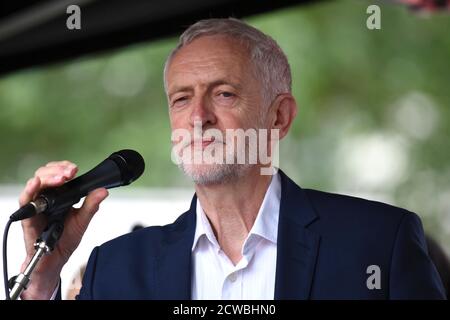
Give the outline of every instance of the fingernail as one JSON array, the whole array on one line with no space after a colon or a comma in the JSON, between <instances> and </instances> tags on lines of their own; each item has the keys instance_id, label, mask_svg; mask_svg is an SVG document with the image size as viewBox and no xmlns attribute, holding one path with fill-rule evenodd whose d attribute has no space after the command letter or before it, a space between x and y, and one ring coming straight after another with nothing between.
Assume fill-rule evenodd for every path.
<instances>
[{"instance_id":1,"label":"fingernail","mask_svg":"<svg viewBox=\"0 0 450 320\"><path fill-rule=\"evenodd\" d=\"M58 175L56 176L54 176L54 180L56 181L61 180L62 176Z\"/></svg>"},{"instance_id":2,"label":"fingernail","mask_svg":"<svg viewBox=\"0 0 450 320\"><path fill-rule=\"evenodd\" d=\"M68 168L64 170L64 174L67 175L71 175L73 169L72 168Z\"/></svg>"}]
</instances>

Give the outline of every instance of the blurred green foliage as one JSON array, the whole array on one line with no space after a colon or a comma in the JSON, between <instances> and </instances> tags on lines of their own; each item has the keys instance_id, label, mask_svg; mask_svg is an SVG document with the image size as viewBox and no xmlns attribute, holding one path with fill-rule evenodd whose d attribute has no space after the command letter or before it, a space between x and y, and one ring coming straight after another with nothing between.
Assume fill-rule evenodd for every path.
<instances>
[{"instance_id":1,"label":"blurred green foliage","mask_svg":"<svg viewBox=\"0 0 450 320\"><path fill-rule=\"evenodd\" d=\"M293 75L293 91L300 109L290 136L281 145L280 166L302 186L347 193L372 195L419 213L424 220L426 229L450 247L450 145L448 141L450 134L450 16L442 13L427 17L415 15L403 7L382 2L381 30L367 30L366 25L368 1L346 0L325 2L291 8L250 18L246 21L275 38L289 58ZM80 172L88 170L111 152L124 148L139 150L146 158L147 170L136 185L162 187L191 185L170 161L170 130L162 78L163 63L178 39L173 38L145 44L135 45L106 54L86 57L62 64L26 70L0 79L0 134L1 140L0 183L24 183L36 168L51 160L69 159L79 164Z\"/></svg>"}]
</instances>

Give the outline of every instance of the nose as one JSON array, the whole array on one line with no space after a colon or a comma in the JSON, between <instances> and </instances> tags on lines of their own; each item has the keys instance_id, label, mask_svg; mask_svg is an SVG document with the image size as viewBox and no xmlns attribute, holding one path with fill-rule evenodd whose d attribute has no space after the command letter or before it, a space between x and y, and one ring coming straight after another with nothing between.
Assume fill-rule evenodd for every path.
<instances>
[{"instance_id":1,"label":"nose","mask_svg":"<svg viewBox=\"0 0 450 320\"><path fill-rule=\"evenodd\" d=\"M210 125L214 125L217 120L215 115L206 98L200 97L193 102L192 111L190 115L190 124L193 128L195 122L201 122L202 128Z\"/></svg>"}]
</instances>

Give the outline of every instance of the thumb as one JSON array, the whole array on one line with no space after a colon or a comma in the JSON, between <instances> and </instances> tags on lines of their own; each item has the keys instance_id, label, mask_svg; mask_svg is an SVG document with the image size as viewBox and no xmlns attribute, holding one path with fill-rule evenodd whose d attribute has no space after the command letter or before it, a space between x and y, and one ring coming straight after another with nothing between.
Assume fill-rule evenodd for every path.
<instances>
[{"instance_id":1,"label":"thumb","mask_svg":"<svg viewBox=\"0 0 450 320\"><path fill-rule=\"evenodd\" d=\"M78 221L78 225L87 226L94 215L98 210L101 202L109 195L108 191L104 188L99 188L89 193L84 202L82 206L77 211L76 216Z\"/></svg>"}]
</instances>

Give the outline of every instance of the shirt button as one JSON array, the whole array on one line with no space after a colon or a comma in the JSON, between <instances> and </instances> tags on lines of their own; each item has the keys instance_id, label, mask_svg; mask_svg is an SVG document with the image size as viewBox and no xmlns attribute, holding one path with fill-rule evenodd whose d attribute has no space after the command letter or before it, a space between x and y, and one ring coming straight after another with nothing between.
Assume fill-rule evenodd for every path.
<instances>
[{"instance_id":1,"label":"shirt button","mask_svg":"<svg viewBox=\"0 0 450 320\"><path fill-rule=\"evenodd\" d=\"M230 274L229 278L231 282L235 282L237 279L237 273L235 272L231 274Z\"/></svg>"}]
</instances>

